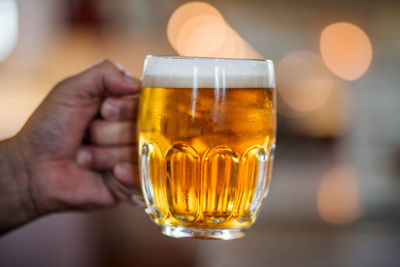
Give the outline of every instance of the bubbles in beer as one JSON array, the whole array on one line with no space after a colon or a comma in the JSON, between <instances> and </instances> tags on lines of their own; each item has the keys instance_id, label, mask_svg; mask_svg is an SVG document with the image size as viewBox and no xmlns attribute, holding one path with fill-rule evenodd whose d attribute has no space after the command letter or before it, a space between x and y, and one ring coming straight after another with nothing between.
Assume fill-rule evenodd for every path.
<instances>
[{"instance_id":1,"label":"bubbles in beer","mask_svg":"<svg viewBox=\"0 0 400 267\"><path fill-rule=\"evenodd\" d=\"M173 216L180 221L185 222L193 221L197 217L199 210L200 177L200 158L197 152L191 147L183 143L175 143L167 152L165 158L166 189L167 199L170 211ZM157 190L161 190L161 188L157 188Z\"/></svg>"},{"instance_id":2,"label":"bubbles in beer","mask_svg":"<svg viewBox=\"0 0 400 267\"><path fill-rule=\"evenodd\" d=\"M195 228L217 228L221 229L246 228L252 224L260 207L264 194L268 187L276 125L272 91L268 88L228 88L221 105L225 119L219 124L214 124L212 119L215 106L215 92L213 88L198 88L197 93L196 112L194 117L190 119L193 89L187 88L144 88L142 92L143 102L141 102L139 126L139 146L142 147L141 164L145 169L141 173L147 175L144 182L145 197L151 208L153 219L161 225L190 227ZM157 106L156 110L147 107Z\"/></svg>"},{"instance_id":3,"label":"bubbles in beer","mask_svg":"<svg viewBox=\"0 0 400 267\"><path fill-rule=\"evenodd\" d=\"M238 188L238 194L243 201L237 202L237 208L235 209L238 213L238 220L242 222L247 221L256 211L259 207L269 180L267 176L268 160L268 155L266 152L264 147L258 146L253 146L246 151L241 158L240 184Z\"/></svg>"},{"instance_id":4,"label":"bubbles in beer","mask_svg":"<svg viewBox=\"0 0 400 267\"><path fill-rule=\"evenodd\" d=\"M155 223L161 226L163 233L173 236L182 236L182 234L169 231L185 231L184 236L211 237L218 232L228 232L227 236L220 238L231 238L241 236L232 233L250 227L255 219L269 185L276 130L275 94L272 62L264 60L238 60L232 59L157 57L147 56L143 74L138 126L140 157L142 172L146 202L150 209L150 214Z\"/></svg>"},{"instance_id":5,"label":"bubbles in beer","mask_svg":"<svg viewBox=\"0 0 400 267\"><path fill-rule=\"evenodd\" d=\"M232 215L234 204L241 199L239 197L236 201L236 190L238 186L239 155L229 147L222 146L213 148L207 152L204 156L202 164L202 184L201 188L202 196L202 208L204 220L208 223L217 224L225 221Z\"/></svg>"}]
</instances>

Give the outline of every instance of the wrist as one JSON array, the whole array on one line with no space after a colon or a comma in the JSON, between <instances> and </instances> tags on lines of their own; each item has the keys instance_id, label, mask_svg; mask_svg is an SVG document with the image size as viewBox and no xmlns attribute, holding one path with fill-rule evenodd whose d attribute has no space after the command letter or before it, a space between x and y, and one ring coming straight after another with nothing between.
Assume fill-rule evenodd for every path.
<instances>
[{"instance_id":1,"label":"wrist","mask_svg":"<svg viewBox=\"0 0 400 267\"><path fill-rule=\"evenodd\" d=\"M19 140L17 136L10 139L0 142L0 212L2 219L0 219L0 233L23 224L39 216L40 215L31 192L31 181L29 173L29 169L27 165L27 161L24 156Z\"/></svg>"}]
</instances>

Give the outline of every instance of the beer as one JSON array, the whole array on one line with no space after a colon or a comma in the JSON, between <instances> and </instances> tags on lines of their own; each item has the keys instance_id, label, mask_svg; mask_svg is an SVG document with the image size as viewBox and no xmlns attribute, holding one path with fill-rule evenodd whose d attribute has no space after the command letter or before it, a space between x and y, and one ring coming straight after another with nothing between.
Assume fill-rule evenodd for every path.
<instances>
[{"instance_id":1,"label":"beer","mask_svg":"<svg viewBox=\"0 0 400 267\"><path fill-rule=\"evenodd\" d=\"M161 226L165 234L175 236L177 230L187 229L185 234L197 232L190 237L220 238L218 235L209 235L210 231L237 231L236 236L231 238L242 236L242 230L248 228L254 221L270 180L269 176L276 131L275 92L273 88L259 86L266 84L247 76L224 77L226 87L215 84L215 73L204 72L196 78L202 80L190 88L184 69L180 76L176 73L176 79L165 79L165 73L159 72L144 77L140 105L138 126L140 166L142 189L148 211L154 222ZM200 84L208 87L196 87Z\"/></svg>"}]
</instances>

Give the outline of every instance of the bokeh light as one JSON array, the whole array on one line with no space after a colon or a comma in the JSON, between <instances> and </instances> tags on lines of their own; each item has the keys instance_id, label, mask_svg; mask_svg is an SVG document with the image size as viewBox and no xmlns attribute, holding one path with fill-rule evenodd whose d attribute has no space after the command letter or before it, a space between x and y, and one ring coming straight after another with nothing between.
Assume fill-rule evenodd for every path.
<instances>
[{"instance_id":1,"label":"bokeh light","mask_svg":"<svg viewBox=\"0 0 400 267\"><path fill-rule=\"evenodd\" d=\"M15 46L17 40L18 30L18 18L17 5L15 0L1 0L0 3L0 61L6 58L11 52Z\"/></svg>"},{"instance_id":2,"label":"bokeh light","mask_svg":"<svg viewBox=\"0 0 400 267\"><path fill-rule=\"evenodd\" d=\"M336 23L329 25L322 31L320 39L320 48L322 57L327 67L338 76L346 80L355 80L359 78L367 71L372 59L372 45L367 35L364 31L354 24L341 22L342 23Z\"/></svg>"},{"instance_id":3,"label":"bokeh light","mask_svg":"<svg viewBox=\"0 0 400 267\"><path fill-rule=\"evenodd\" d=\"M184 56L211 57L236 58L259 59L264 58L228 24L218 10L210 4L202 2L190 2L181 6L172 13L167 26L167 36L171 45L179 55Z\"/></svg>"},{"instance_id":4,"label":"bokeh light","mask_svg":"<svg viewBox=\"0 0 400 267\"><path fill-rule=\"evenodd\" d=\"M276 74L278 93L285 103L292 109L298 112L309 112L317 109L324 105L330 96L334 86L334 77L326 68L320 56L315 53L307 51L297 51L290 54L281 60L277 67ZM287 115L288 113L281 109L283 115Z\"/></svg>"},{"instance_id":5,"label":"bokeh light","mask_svg":"<svg viewBox=\"0 0 400 267\"><path fill-rule=\"evenodd\" d=\"M207 15L193 17L183 24L178 33L176 44L176 49L181 55L186 56L196 55L197 56L209 56L215 54L222 46L227 36L227 25L223 18Z\"/></svg>"},{"instance_id":6,"label":"bokeh light","mask_svg":"<svg viewBox=\"0 0 400 267\"><path fill-rule=\"evenodd\" d=\"M211 5L204 2L190 2L185 4L184 4L177 8L170 17L167 27L167 36L170 43L172 47L176 50L178 50L178 36L183 25L195 17L200 16L211 18L211 17L223 19L223 17L217 9Z\"/></svg>"},{"instance_id":7,"label":"bokeh light","mask_svg":"<svg viewBox=\"0 0 400 267\"><path fill-rule=\"evenodd\" d=\"M297 132L309 137L318 138L335 138L343 135L347 130L351 115L351 102L350 90L346 87L338 82L335 82L334 90L332 90L330 96L324 105L317 109L302 115L291 121L291 128Z\"/></svg>"},{"instance_id":8,"label":"bokeh light","mask_svg":"<svg viewBox=\"0 0 400 267\"><path fill-rule=\"evenodd\" d=\"M354 167L346 165L338 166L329 171L322 180L319 186L317 194L317 203L318 211L322 219L333 224L346 224L355 221L361 215L359 187L357 177L357 172Z\"/></svg>"}]
</instances>

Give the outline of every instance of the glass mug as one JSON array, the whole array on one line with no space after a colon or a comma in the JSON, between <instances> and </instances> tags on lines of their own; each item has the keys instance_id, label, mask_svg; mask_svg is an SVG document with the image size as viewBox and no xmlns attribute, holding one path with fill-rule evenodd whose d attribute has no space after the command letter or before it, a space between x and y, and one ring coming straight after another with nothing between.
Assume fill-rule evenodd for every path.
<instances>
[{"instance_id":1,"label":"glass mug","mask_svg":"<svg viewBox=\"0 0 400 267\"><path fill-rule=\"evenodd\" d=\"M177 238L223 239L228 240L244 236L244 231L254 223L263 199L267 195L270 182L276 134L276 108L274 70L272 61L268 60L147 56L144 64L138 121L138 153L142 192L147 212L165 235ZM113 180L114 188L134 202L139 202L137 193L128 190Z\"/></svg>"}]
</instances>

